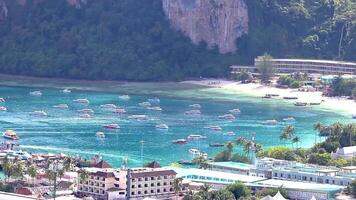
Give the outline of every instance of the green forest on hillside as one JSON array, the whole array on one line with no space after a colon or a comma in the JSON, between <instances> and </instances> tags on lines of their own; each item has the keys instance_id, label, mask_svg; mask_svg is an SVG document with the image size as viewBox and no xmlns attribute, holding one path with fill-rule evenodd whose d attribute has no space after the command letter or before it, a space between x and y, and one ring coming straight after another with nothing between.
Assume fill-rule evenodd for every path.
<instances>
[{"instance_id":1,"label":"green forest on hillside","mask_svg":"<svg viewBox=\"0 0 356 200\"><path fill-rule=\"evenodd\" d=\"M239 49L238 53L223 55L219 54L217 49L207 50L206 44L194 45L182 34L171 29L162 9L161 0L105 0L101 1L89 0L87 4L80 9L70 6L63 0L49 0L36 4L29 0L26 6L21 6L12 0L4 0L8 8L8 17L0 16L0 73L23 75L88 79L133 80L137 81L176 80L193 77L219 77L228 75L228 66L234 64L249 64L253 63L253 58L266 52L275 57L293 57L356 60L356 4L354 0L246 0L250 14L249 34L237 40Z\"/></svg>"}]
</instances>

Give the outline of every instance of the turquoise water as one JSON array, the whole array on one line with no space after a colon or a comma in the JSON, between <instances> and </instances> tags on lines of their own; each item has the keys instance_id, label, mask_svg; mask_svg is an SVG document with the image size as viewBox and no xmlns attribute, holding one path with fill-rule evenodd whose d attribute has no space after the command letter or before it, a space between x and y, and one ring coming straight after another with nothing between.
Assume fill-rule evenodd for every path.
<instances>
[{"instance_id":1,"label":"turquoise water","mask_svg":"<svg viewBox=\"0 0 356 200\"><path fill-rule=\"evenodd\" d=\"M241 137L249 137L249 133L257 132L256 140L265 147L284 144L278 140L281 130L289 124L282 121L283 117L292 116L296 118L295 126L297 134L302 140L299 146L308 147L314 143L314 137L313 124L319 121L323 123L332 123L336 121L346 122L351 120L346 117L334 113L284 105L279 101L264 101L259 98L235 97L228 101L219 101L211 99L199 99L183 98L184 91L179 91L179 98L174 97L174 91L170 92L170 97L160 97L163 111L150 111L137 104L153 96L138 96L133 95L129 101L120 101L117 94L99 92L73 91L69 94L62 94L58 89L42 88L43 97L30 97L29 92L35 90L34 88L20 87L0 87L0 97L5 97L7 101L1 104L7 107L8 111L0 113L0 131L11 129L15 130L20 138L19 143L21 148L28 151L37 152L43 151L50 152L62 152L72 155L78 154L88 158L99 153L109 162L115 166L120 166L123 157L128 157L128 165L133 166L141 165L140 153L141 147L140 141L143 140L144 163L155 159L162 164L167 164L182 159L186 160L191 158L188 150L194 147L206 152L211 156L218 152L220 148L210 148L208 143L221 143ZM130 114L145 114L149 116L150 120L141 122L128 120L127 115L120 116L101 109L100 104L114 103L127 110ZM86 108L92 108L95 112L95 117L91 119L81 119L77 110L86 107L72 102L76 98L87 98L92 103ZM200 134L207 135L208 139L193 141L185 145L172 145L171 140L186 137L190 134ZM242 113L232 122L218 119L218 115L225 114L229 109L239 108ZM198 117L187 116L183 113L190 109L188 105L198 103L202 105L202 115ZM117 131L110 131L103 129L102 124L116 123L120 125L121 129ZM31 117L29 113L36 110L44 110L50 115L46 117ZM215 132L203 128L209 125L218 125L224 128L222 132ZM157 123L166 123L171 128L167 131L161 131L154 128ZM64 102L70 106L70 110L61 110L51 107ZM270 118L280 121L276 126L267 126L262 123ZM106 139L99 139L94 135L98 131L105 131ZM224 136L223 132L235 131L236 136ZM188 95L196 92L186 91Z\"/></svg>"}]
</instances>

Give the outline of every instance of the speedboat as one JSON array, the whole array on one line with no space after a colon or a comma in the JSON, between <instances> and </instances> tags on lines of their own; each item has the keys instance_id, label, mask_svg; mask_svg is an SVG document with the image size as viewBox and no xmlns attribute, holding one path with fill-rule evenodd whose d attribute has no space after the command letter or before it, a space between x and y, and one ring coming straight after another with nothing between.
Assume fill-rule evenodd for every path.
<instances>
[{"instance_id":1,"label":"speedboat","mask_svg":"<svg viewBox=\"0 0 356 200\"><path fill-rule=\"evenodd\" d=\"M160 99L157 97L153 98L147 99L148 102L156 104L160 103Z\"/></svg>"},{"instance_id":2,"label":"speedboat","mask_svg":"<svg viewBox=\"0 0 356 200\"><path fill-rule=\"evenodd\" d=\"M212 130L215 131L222 131L222 128L219 126L215 125L212 125L204 127L206 129Z\"/></svg>"},{"instance_id":3,"label":"speedboat","mask_svg":"<svg viewBox=\"0 0 356 200\"><path fill-rule=\"evenodd\" d=\"M192 149L189 149L189 153L195 157L202 156L205 158L207 158L207 153L200 152L200 150L194 148L190 148Z\"/></svg>"},{"instance_id":4,"label":"speedboat","mask_svg":"<svg viewBox=\"0 0 356 200\"><path fill-rule=\"evenodd\" d=\"M77 111L81 113L93 114L94 112L94 110L90 109L82 109L80 110Z\"/></svg>"},{"instance_id":5,"label":"speedboat","mask_svg":"<svg viewBox=\"0 0 356 200\"><path fill-rule=\"evenodd\" d=\"M172 143L175 144L187 144L188 141L185 139L175 139L177 140L172 140Z\"/></svg>"},{"instance_id":6,"label":"speedboat","mask_svg":"<svg viewBox=\"0 0 356 200\"><path fill-rule=\"evenodd\" d=\"M169 129L169 126L166 124L159 124L155 126L157 129Z\"/></svg>"},{"instance_id":7,"label":"speedboat","mask_svg":"<svg viewBox=\"0 0 356 200\"><path fill-rule=\"evenodd\" d=\"M322 103L320 102L311 102L308 104L313 105L320 105Z\"/></svg>"},{"instance_id":8,"label":"speedboat","mask_svg":"<svg viewBox=\"0 0 356 200\"><path fill-rule=\"evenodd\" d=\"M199 110L188 110L190 111L186 111L185 114L186 115L200 115L201 113L201 111Z\"/></svg>"},{"instance_id":9,"label":"speedboat","mask_svg":"<svg viewBox=\"0 0 356 200\"><path fill-rule=\"evenodd\" d=\"M289 122L294 122L295 120L295 118L293 117L287 117L282 119L284 120L282 121Z\"/></svg>"},{"instance_id":10,"label":"speedboat","mask_svg":"<svg viewBox=\"0 0 356 200\"><path fill-rule=\"evenodd\" d=\"M70 93L71 93L71 90L66 88L60 91L63 93L67 93L65 94Z\"/></svg>"},{"instance_id":11,"label":"speedboat","mask_svg":"<svg viewBox=\"0 0 356 200\"><path fill-rule=\"evenodd\" d=\"M13 140L17 140L19 139L15 131L11 130L7 130L3 133L3 137L7 139Z\"/></svg>"},{"instance_id":12,"label":"speedboat","mask_svg":"<svg viewBox=\"0 0 356 200\"><path fill-rule=\"evenodd\" d=\"M209 147L224 147L225 145L224 144L216 143L211 143L210 142Z\"/></svg>"},{"instance_id":13,"label":"speedboat","mask_svg":"<svg viewBox=\"0 0 356 200\"><path fill-rule=\"evenodd\" d=\"M151 103L149 102L143 102L139 103L140 106L145 107L150 107L151 105Z\"/></svg>"},{"instance_id":14,"label":"speedboat","mask_svg":"<svg viewBox=\"0 0 356 200\"><path fill-rule=\"evenodd\" d=\"M290 100L294 100L298 99L298 97L292 96L287 96L283 97L283 99Z\"/></svg>"},{"instance_id":15,"label":"speedboat","mask_svg":"<svg viewBox=\"0 0 356 200\"><path fill-rule=\"evenodd\" d=\"M219 119L234 120L235 118L235 116L231 114L227 114L223 115L221 115L220 114Z\"/></svg>"},{"instance_id":16,"label":"speedboat","mask_svg":"<svg viewBox=\"0 0 356 200\"><path fill-rule=\"evenodd\" d=\"M201 107L201 105L199 104L193 104L189 105L189 107L194 108L200 109Z\"/></svg>"},{"instance_id":17,"label":"speedboat","mask_svg":"<svg viewBox=\"0 0 356 200\"><path fill-rule=\"evenodd\" d=\"M261 98L264 98L269 99L273 97L269 94L266 94L266 95Z\"/></svg>"},{"instance_id":18,"label":"speedboat","mask_svg":"<svg viewBox=\"0 0 356 200\"><path fill-rule=\"evenodd\" d=\"M67 109L70 107L66 104L60 104L52 106L55 108L63 109Z\"/></svg>"},{"instance_id":19,"label":"speedboat","mask_svg":"<svg viewBox=\"0 0 356 200\"><path fill-rule=\"evenodd\" d=\"M117 109L115 109L111 112L118 114L127 114L127 111L125 109L119 108Z\"/></svg>"},{"instance_id":20,"label":"speedboat","mask_svg":"<svg viewBox=\"0 0 356 200\"><path fill-rule=\"evenodd\" d=\"M111 129L120 129L120 126L117 124L106 124L108 125L103 125L104 128Z\"/></svg>"},{"instance_id":21,"label":"speedboat","mask_svg":"<svg viewBox=\"0 0 356 200\"><path fill-rule=\"evenodd\" d=\"M118 107L114 104L104 104L99 106L102 108L107 109L115 109Z\"/></svg>"},{"instance_id":22,"label":"speedboat","mask_svg":"<svg viewBox=\"0 0 356 200\"><path fill-rule=\"evenodd\" d=\"M77 99L73 100L74 103L87 104L91 103L90 102L88 99L82 98L84 99Z\"/></svg>"},{"instance_id":23,"label":"speedboat","mask_svg":"<svg viewBox=\"0 0 356 200\"><path fill-rule=\"evenodd\" d=\"M47 116L48 114L44 111L34 111L30 113L30 115L35 116Z\"/></svg>"},{"instance_id":24,"label":"speedboat","mask_svg":"<svg viewBox=\"0 0 356 200\"><path fill-rule=\"evenodd\" d=\"M130 96L128 95L120 95L119 98L121 100L129 100L130 98Z\"/></svg>"},{"instance_id":25,"label":"speedboat","mask_svg":"<svg viewBox=\"0 0 356 200\"><path fill-rule=\"evenodd\" d=\"M1 97L0 98L0 102L5 102L5 99Z\"/></svg>"},{"instance_id":26,"label":"speedboat","mask_svg":"<svg viewBox=\"0 0 356 200\"><path fill-rule=\"evenodd\" d=\"M230 131L222 134L225 136L235 136L236 134L232 131Z\"/></svg>"},{"instance_id":27,"label":"speedboat","mask_svg":"<svg viewBox=\"0 0 356 200\"><path fill-rule=\"evenodd\" d=\"M235 114L239 114L241 112L240 109L236 108L234 109L229 110L230 113Z\"/></svg>"},{"instance_id":28,"label":"speedboat","mask_svg":"<svg viewBox=\"0 0 356 200\"><path fill-rule=\"evenodd\" d=\"M97 132L96 135L96 137L101 138L105 138L105 134L102 132Z\"/></svg>"},{"instance_id":29,"label":"speedboat","mask_svg":"<svg viewBox=\"0 0 356 200\"><path fill-rule=\"evenodd\" d=\"M186 138L190 140L191 140L206 139L207 137L207 136L196 134L191 134Z\"/></svg>"},{"instance_id":30,"label":"speedboat","mask_svg":"<svg viewBox=\"0 0 356 200\"><path fill-rule=\"evenodd\" d=\"M275 125L279 122L278 121L273 119L274 120L266 120L262 123L264 124L269 125Z\"/></svg>"},{"instance_id":31,"label":"speedboat","mask_svg":"<svg viewBox=\"0 0 356 200\"><path fill-rule=\"evenodd\" d=\"M147 109L155 111L162 111L162 108L158 106L154 106L152 107L147 107Z\"/></svg>"},{"instance_id":32,"label":"speedboat","mask_svg":"<svg viewBox=\"0 0 356 200\"><path fill-rule=\"evenodd\" d=\"M79 116L82 118L92 118L92 116L91 115L86 113L87 114L83 114Z\"/></svg>"},{"instance_id":33,"label":"speedboat","mask_svg":"<svg viewBox=\"0 0 356 200\"><path fill-rule=\"evenodd\" d=\"M132 115L128 117L128 119L139 120L147 120L148 119L147 115Z\"/></svg>"},{"instance_id":34,"label":"speedboat","mask_svg":"<svg viewBox=\"0 0 356 200\"><path fill-rule=\"evenodd\" d=\"M305 102L295 102L295 104L293 105L298 106L306 106L308 104Z\"/></svg>"},{"instance_id":35,"label":"speedboat","mask_svg":"<svg viewBox=\"0 0 356 200\"><path fill-rule=\"evenodd\" d=\"M7 108L3 106L0 106L0 111L7 111Z\"/></svg>"},{"instance_id":36,"label":"speedboat","mask_svg":"<svg viewBox=\"0 0 356 200\"><path fill-rule=\"evenodd\" d=\"M40 91L31 91L29 94L33 96L42 96L42 92Z\"/></svg>"}]
</instances>

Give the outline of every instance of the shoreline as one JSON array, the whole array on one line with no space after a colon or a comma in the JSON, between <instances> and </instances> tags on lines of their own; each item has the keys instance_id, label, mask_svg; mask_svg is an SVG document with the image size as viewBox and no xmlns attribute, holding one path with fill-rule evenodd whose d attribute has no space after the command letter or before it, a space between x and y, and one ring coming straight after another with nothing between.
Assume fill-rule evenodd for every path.
<instances>
[{"instance_id":1,"label":"shoreline","mask_svg":"<svg viewBox=\"0 0 356 200\"><path fill-rule=\"evenodd\" d=\"M242 95L249 97L262 99L263 96L267 94L278 94L278 97L272 97L272 99L264 99L267 101L275 100L292 105L297 101L309 103L314 103L324 101L320 104L322 105L306 106L316 110L332 112L344 115L351 118L352 115L356 114L356 102L354 101L343 98L331 97L324 97L321 92L302 92L295 89L283 89L269 86L265 86L261 84L253 83L243 84L233 81L221 79L214 79L192 80L177 82L136 82L118 81L96 80L82 80L55 78L31 77L0 74L0 85L5 86L48 88L55 88L62 89L67 88L77 90L116 93L123 93L141 95L161 95L171 97L183 98L183 96L178 94L172 94L172 92L194 90L198 90L203 93L213 92L217 94ZM298 100L286 100L282 98L286 96L291 97L298 97ZM221 96L208 99L217 100L224 100L225 98ZM193 95L196 93L192 93L188 98L202 98Z\"/></svg>"}]
</instances>

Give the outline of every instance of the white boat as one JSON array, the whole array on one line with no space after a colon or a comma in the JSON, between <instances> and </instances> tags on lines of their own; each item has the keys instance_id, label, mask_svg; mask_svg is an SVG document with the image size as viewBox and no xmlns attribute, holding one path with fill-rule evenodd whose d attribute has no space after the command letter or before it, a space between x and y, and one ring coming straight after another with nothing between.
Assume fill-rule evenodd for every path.
<instances>
[{"instance_id":1,"label":"white boat","mask_svg":"<svg viewBox=\"0 0 356 200\"><path fill-rule=\"evenodd\" d=\"M97 132L96 135L96 137L101 138L105 138L105 134L102 132Z\"/></svg>"},{"instance_id":2,"label":"white boat","mask_svg":"<svg viewBox=\"0 0 356 200\"><path fill-rule=\"evenodd\" d=\"M212 125L204 127L206 129L212 130L215 131L222 131L222 128L219 126L215 125Z\"/></svg>"},{"instance_id":3,"label":"white boat","mask_svg":"<svg viewBox=\"0 0 356 200\"><path fill-rule=\"evenodd\" d=\"M76 110L81 113L92 114L94 113L94 110L90 109L83 109L79 110Z\"/></svg>"},{"instance_id":4,"label":"white boat","mask_svg":"<svg viewBox=\"0 0 356 200\"><path fill-rule=\"evenodd\" d=\"M202 156L205 158L207 158L207 154L202 152L200 152L200 150L194 148L190 148L192 149L189 149L189 153L195 157Z\"/></svg>"},{"instance_id":5,"label":"white boat","mask_svg":"<svg viewBox=\"0 0 356 200\"><path fill-rule=\"evenodd\" d=\"M67 109L70 107L66 104L60 104L52 106L55 108L63 109Z\"/></svg>"},{"instance_id":6,"label":"white boat","mask_svg":"<svg viewBox=\"0 0 356 200\"><path fill-rule=\"evenodd\" d=\"M229 110L230 113L235 114L239 114L241 112L240 109L236 108L234 109Z\"/></svg>"},{"instance_id":7,"label":"white boat","mask_svg":"<svg viewBox=\"0 0 356 200\"><path fill-rule=\"evenodd\" d=\"M102 108L107 109L115 109L118 107L114 104L104 104L99 106Z\"/></svg>"},{"instance_id":8,"label":"white boat","mask_svg":"<svg viewBox=\"0 0 356 200\"><path fill-rule=\"evenodd\" d=\"M162 108L158 106L154 106L152 107L147 107L147 109L155 111L162 111Z\"/></svg>"},{"instance_id":9,"label":"white boat","mask_svg":"<svg viewBox=\"0 0 356 200\"><path fill-rule=\"evenodd\" d=\"M139 103L140 106L145 107L150 107L151 105L151 103L149 102L143 102Z\"/></svg>"},{"instance_id":10,"label":"white boat","mask_svg":"<svg viewBox=\"0 0 356 200\"><path fill-rule=\"evenodd\" d=\"M91 102L87 99L83 98L84 99L76 99L72 101L75 103L88 104Z\"/></svg>"},{"instance_id":11,"label":"white boat","mask_svg":"<svg viewBox=\"0 0 356 200\"><path fill-rule=\"evenodd\" d=\"M30 113L30 115L35 116L47 116L48 114L44 111L34 111Z\"/></svg>"},{"instance_id":12,"label":"white boat","mask_svg":"<svg viewBox=\"0 0 356 200\"><path fill-rule=\"evenodd\" d=\"M169 126L166 124L159 124L155 126L157 129L169 129Z\"/></svg>"},{"instance_id":13,"label":"white boat","mask_svg":"<svg viewBox=\"0 0 356 200\"><path fill-rule=\"evenodd\" d=\"M0 102L5 102L5 99L1 97L0 98Z\"/></svg>"},{"instance_id":14,"label":"white boat","mask_svg":"<svg viewBox=\"0 0 356 200\"><path fill-rule=\"evenodd\" d=\"M263 122L263 124L270 125L275 125L279 122L278 121L273 119L274 120L267 120Z\"/></svg>"},{"instance_id":15,"label":"white boat","mask_svg":"<svg viewBox=\"0 0 356 200\"><path fill-rule=\"evenodd\" d=\"M118 114L127 114L127 111L126 110L121 108L116 108L118 109L115 109L111 112Z\"/></svg>"},{"instance_id":16,"label":"white boat","mask_svg":"<svg viewBox=\"0 0 356 200\"><path fill-rule=\"evenodd\" d=\"M31 91L29 94L33 96L42 96L42 92L40 91Z\"/></svg>"},{"instance_id":17,"label":"white boat","mask_svg":"<svg viewBox=\"0 0 356 200\"><path fill-rule=\"evenodd\" d=\"M71 93L71 90L66 88L60 91L63 93L67 93L65 94Z\"/></svg>"},{"instance_id":18,"label":"white boat","mask_svg":"<svg viewBox=\"0 0 356 200\"><path fill-rule=\"evenodd\" d=\"M172 143L175 144L180 144L181 145L186 144L189 142L185 139L175 139L177 140L172 140Z\"/></svg>"},{"instance_id":19,"label":"white boat","mask_svg":"<svg viewBox=\"0 0 356 200\"><path fill-rule=\"evenodd\" d=\"M207 137L207 136L196 134L190 134L187 138L187 139L192 140L206 139Z\"/></svg>"},{"instance_id":20,"label":"white boat","mask_svg":"<svg viewBox=\"0 0 356 200\"><path fill-rule=\"evenodd\" d=\"M153 98L147 99L148 102L156 104L160 103L160 99L157 97Z\"/></svg>"},{"instance_id":21,"label":"white boat","mask_svg":"<svg viewBox=\"0 0 356 200\"><path fill-rule=\"evenodd\" d=\"M132 115L128 117L128 119L139 120L147 120L148 119L147 115Z\"/></svg>"},{"instance_id":22,"label":"white boat","mask_svg":"<svg viewBox=\"0 0 356 200\"><path fill-rule=\"evenodd\" d=\"M0 111L7 111L7 108L3 106L0 106Z\"/></svg>"},{"instance_id":23,"label":"white boat","mask_svg":"<svg viewBox=\"0 0 356 200\"><path fill-rule=\"evenodd\" d=\"M192 104L190 105L189 106L189 107L199 109L201 108L201 105L199 104Z\"/></svg>"},{"instance_id":24,"label":"white boat","mask_svg":"<svg viewBox=\"0 0 356 200\"><path fill-rule=\"evenodd\" d=\"M230 132L223 133L223 135L228 136L235 136L236 134L232 131L228 131Z\"/></svg>"},{"instance_id":25,"label":"white boat","mask_svg":"<svg viewBox=\"0 0 356 200\"><path fill-rule=\"evenodd\" d=\"M108 125L103 125L104 128L111 129L120 129L120 126L117 124L106 124Z\"/></svg>"},{"instance_id":26,"label":"white boat","mask_svg":"<svg viewBox=\"0 0 356 200\"><path fill-rule=\"evenodd\" d=\"M219 118L219 119L234 120L235 118L235 116L231 114L227 114L218 116Z\"/></svg>"},{"instance_id":27,"label":"white boat","mask_svg":"<svg viewBox=\"0 0 356 200\"><path fill-rule=\"evenodd\" d=\"M282 119L284 120L282 121L289 122L294 122L295 120L295 118L293 117L287 117Z\"/></svg>"},{"instance_id":28,"label":"white boat","mask_svg":"<svg viewBox=\"0 0 356 200\"><path fill-rule=\"evenodd\" d=\"M13 140L17 140L19 139L15 131L11 130L7 130L3 133L3 137L7 139Z\"/></svg>"},{"instance_id":29,"label":"white boat","mask_svg":"<svg viewBox=\"0 0 356 200\"><path fill-rule=\"evenodd\" d=\"M120 95L119 98L121 100L129 100L130 98L130 96L128 95Z\"/></svg>"},{"instance_id":30,"label":"white boat","mask_svg":"<svg viewBox=\"0 0 356 200\"><path fill-rule=\"evenodd\" d=\"M186 111L185 114L186 115L200 115L201 113L201 111L199 110L188 110L190 111Z\"/></svg>"},{"instance_id":31,"label":"white boat","mask_svg":"<svg viewBox=\"0 0 356 200\"><path fill-rule=\"evenodd\" d=\"M85 113L87 114L84 114L80 115L80 118L88 118L86 119L91 118L92 118L92 115Z\"/></svg>"}]
</instances>

